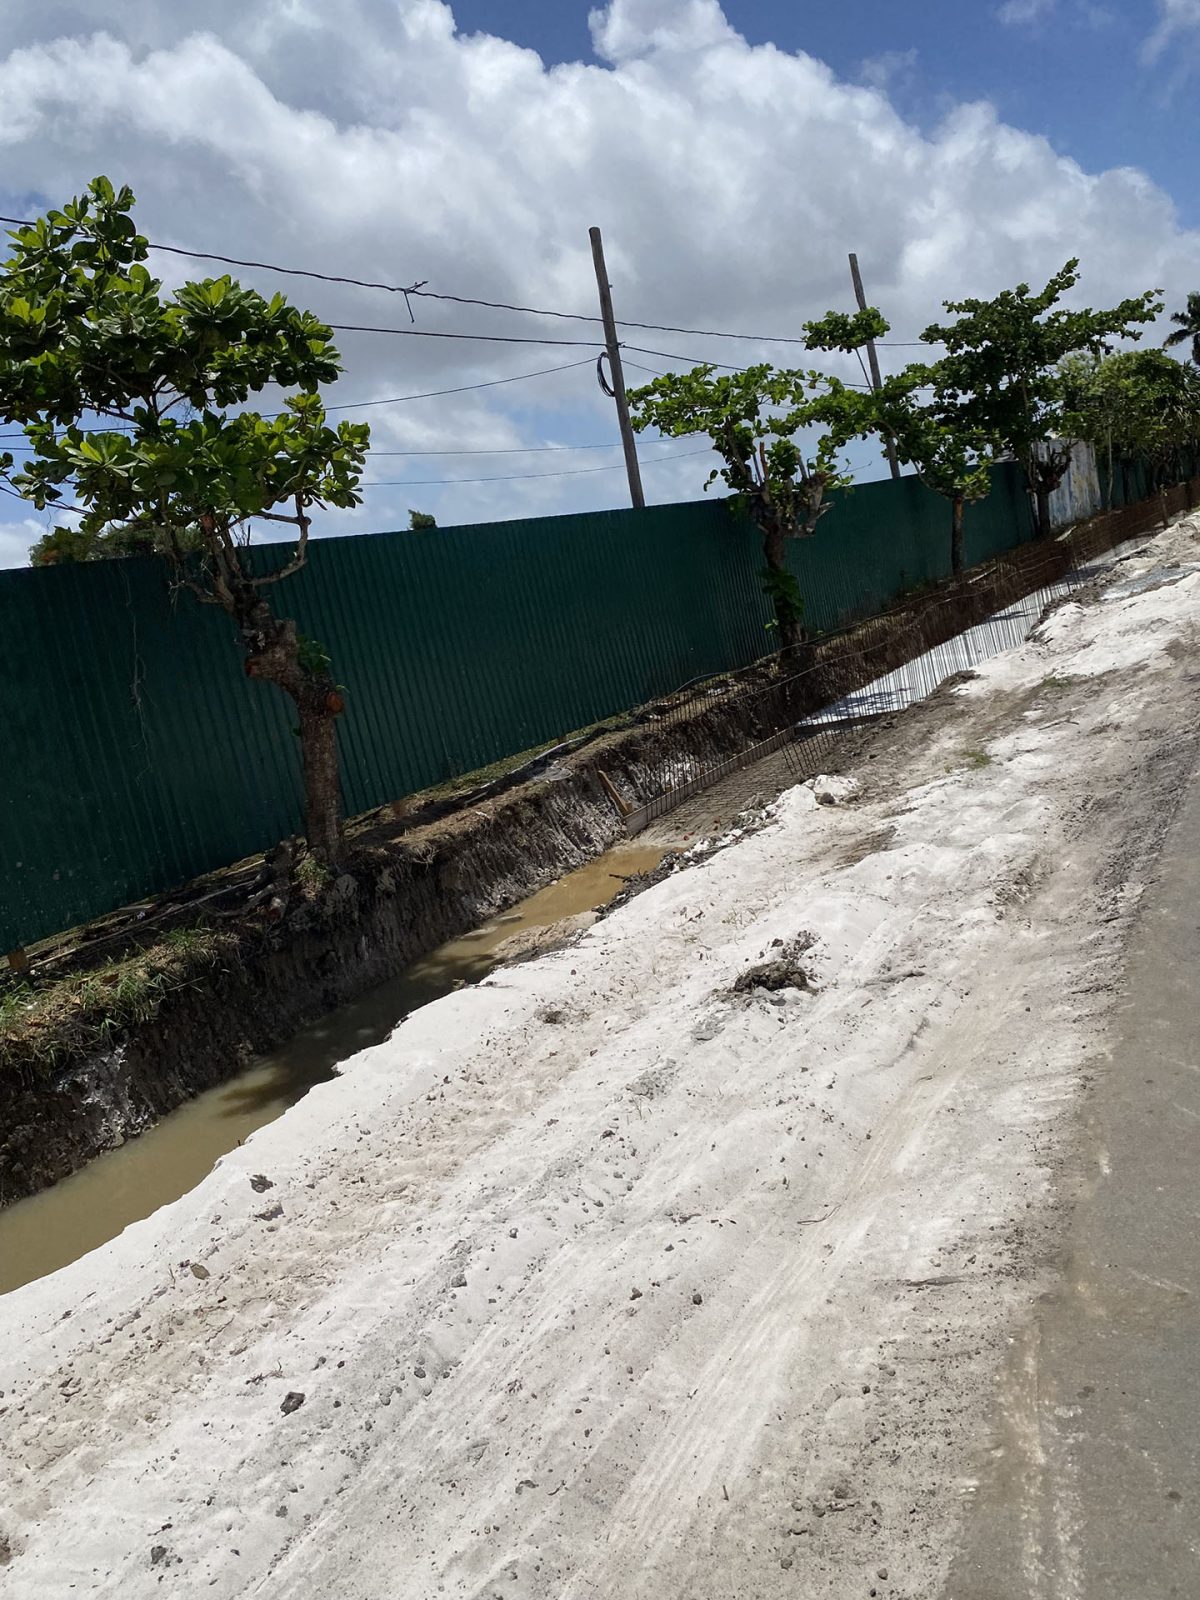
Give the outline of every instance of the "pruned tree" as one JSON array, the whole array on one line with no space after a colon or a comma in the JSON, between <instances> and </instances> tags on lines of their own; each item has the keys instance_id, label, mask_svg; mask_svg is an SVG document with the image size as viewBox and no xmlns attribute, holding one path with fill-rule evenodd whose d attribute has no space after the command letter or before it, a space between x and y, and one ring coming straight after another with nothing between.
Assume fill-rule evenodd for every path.
<instances>
[{"instance_id":1,"label":"pruned tree","mask_svg":"<svg viewBox=\"0 0 1200 1600\"><path fill-rule=\"evenodd\" d=\"M1037 528L1042 537L1050 532L1049 497L1065 476L1071 457L1066 435L1060 365L1065 358L1077 352L1105 353L1114 339L1140 339L1140 327L1154 320L1163 307L1157 290L1149 290L1108 310L1066 309L1058 303L1079 282L1078 260L1071 260L1036 294L1024 282L990 300L969 299L944 305L957 320L929 326L921 336L928 343L944 343L946 354L937 364L945 401L959 408L962 421L980 437L995 440L1021 463L1036 509Z\"/></svg>"},{"instance_id":2,"label":"pruned tree","mask_svg":"<svg viewBox=\"0 0 1200 1600\"><path fill-rule=\"evenodd\" d=\"M659 378L628 395L634 429L656 428L666 438L706 433L723 464L711 471L704 488L722 480L762 534L764 591L771 601L780 650L792 652L805 643L803 595L785 560L788 541L811 536L830 507L829 493L851 481L838 456L847 441L861 430L865 399L837 380L815 371L785 370L762 364L725 374L708 365ZM849 315L835 313L805 327L810 349L853 349L888 329L877 310Z\"/></svg>"},{"instance_id":3,"label":"pruned tree","mask_svg":"<svg viewBox=\"0 0 1200 1600\"><path fill-rule=\"evenodd\" d=\"M1167 348L1190 344L1191 362L1200 369L1200 292L1193 291L1188 293L1184 310L1171 313L1170 320L1177 325L1164 342Z\"/></svg>"},{"instance_id":4,"label":"pruned tree","mask_svg":"<svg viewBox=\"0 0 1200 1600\"><path fill-rule=\"evenodd\" d=\"M298 715L308 846L328 865L339 855L341 820L335 719L344 707L327 652L271 606L275 587L305 565L313 508L355 506L370 433L365 424L328 425L318 389L340 375L339 357L326 324L277 295L269 300L226 277L186 283L168 294L143 264L149 249L130 216L135 196L99 176L83 196L12 234L12 253L0 274L0 418L24 426L31 454L17 471L11 454L0 457L0 476L40 509L76 504L80 536L97 541L141 538L167 561L174 584L223 609L235 624L246 676L274 684L292 699ZM276 564L250 554L252 532L261 523L291 527L296 541ZM293 390L274 417L239 408L269 383Z\"/></svg>"}]
</instances>

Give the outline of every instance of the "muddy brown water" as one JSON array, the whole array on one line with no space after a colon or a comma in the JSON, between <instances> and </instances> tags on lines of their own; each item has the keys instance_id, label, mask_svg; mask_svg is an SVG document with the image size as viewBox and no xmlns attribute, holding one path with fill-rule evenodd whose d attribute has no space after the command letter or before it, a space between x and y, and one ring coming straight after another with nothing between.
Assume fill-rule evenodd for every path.
<instances>
[{"instance_id":1,"label":"muddy brown water","mask_svg":"<svg viewBox=\"0 0 1200 1600\"><path fill-rule=\"evenodd\" d=\"M622 846L574 871L465 936L441 946L391 980L302 1030L279 1050L258 1059L236 1077L185 1104L154 1127L47 1190L0 1211L0 1294L57 1270L118 1235L125 1227L185 1194L205 1177L217 1159L300 1100L312 1086L333 1077L336 1065L361 1050L384 1040L404 1016L465 983L476 981L495 967L497 947L523 929L541 928L611 902L629 876L651 870L663 857L662 847Z\"/></svg>"}]
</instances>

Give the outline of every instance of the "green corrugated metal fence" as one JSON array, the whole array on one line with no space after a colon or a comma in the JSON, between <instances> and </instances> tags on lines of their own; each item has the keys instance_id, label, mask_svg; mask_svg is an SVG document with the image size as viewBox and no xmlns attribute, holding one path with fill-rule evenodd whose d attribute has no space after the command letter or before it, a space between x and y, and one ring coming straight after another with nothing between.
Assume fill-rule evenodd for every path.
<instances>
[{"instance_id":1,"label":"green corrugated metal fence","mask_svg":"<svg viewBox=\"0 0 1200 1600\"><path fill-rule=\"evenodd\" d=\"M759 546L752 529L717 502L316 541L307 566L272 597L330 650L349 708L339 723L346 807L352 814L532 747L646 701L696 677L747 664L768 649ZM245 681L229 621L185 592L172 598L160 563L134 560L0 573L0 721L4 742L0 802L0 950L11 949L259 850L300 826L299 764L289 702L272 687ZM949 506L911 478L858 487L840 498L811 540L792 546L811 627L825 629L877 609L901 589L949 570ZM1030 536L1028 507L1015 469L1001 468L991 498L967 511L967 560L980 561Z\"/></svg>"}]
</instances>

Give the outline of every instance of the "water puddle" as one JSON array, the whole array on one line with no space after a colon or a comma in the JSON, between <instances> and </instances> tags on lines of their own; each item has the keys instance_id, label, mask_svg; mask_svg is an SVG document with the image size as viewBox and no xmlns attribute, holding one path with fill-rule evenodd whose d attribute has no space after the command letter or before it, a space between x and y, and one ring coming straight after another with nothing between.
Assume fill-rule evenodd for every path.
<instances>
[{"instance_id":1,"label":"water puddle","mask_svg":"<svg viewBox=\"0 0 1200 1600\"><path fill-rule=\"evenodd\" d=\"M49 1274L118 1235L127 1226L186 1193L205 1177L217 1159L296 1103L312 1086L333 1076L335 1066L363 1048L382 1042L404 1016L465 983L476 981L495 967L497 947L522 930L551 926L565 918L611 902L628 877L655 867L664 850L645 845L618 847L564 877L478 929L431 952L400 975L304 1029L278 1051L257 1060L240 1075L185 1104L152 1129L42 1193L0 1211L0 1294Z\"/></svg>"}]
</instances>

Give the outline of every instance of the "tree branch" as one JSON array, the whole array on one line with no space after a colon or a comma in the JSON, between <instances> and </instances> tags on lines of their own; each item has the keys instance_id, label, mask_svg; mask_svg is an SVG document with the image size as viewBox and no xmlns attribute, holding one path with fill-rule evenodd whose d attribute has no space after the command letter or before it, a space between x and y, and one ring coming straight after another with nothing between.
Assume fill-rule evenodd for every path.
<instances>
[{"instance_id":1,"label":"tree branch","mask_svg":"<svg viewBox=\"0 0 1200 1600\"><path fill-rule=\"evenodd\" d=\"M295 497L296 514L293 518L280 515L268 514L270 520L293 522L300 527L300 535L293 559L276 572L258 577L250 577L248 581L256 588L269 585L278 582L294 573L304 566L306 561L306 550L311 520L305 513L303 497L299 493Z\"/></svg>"}]
</instances>

